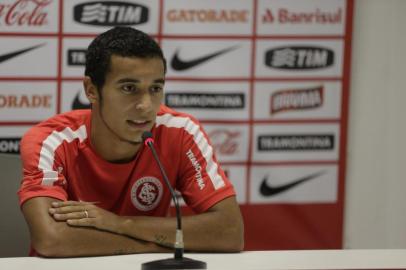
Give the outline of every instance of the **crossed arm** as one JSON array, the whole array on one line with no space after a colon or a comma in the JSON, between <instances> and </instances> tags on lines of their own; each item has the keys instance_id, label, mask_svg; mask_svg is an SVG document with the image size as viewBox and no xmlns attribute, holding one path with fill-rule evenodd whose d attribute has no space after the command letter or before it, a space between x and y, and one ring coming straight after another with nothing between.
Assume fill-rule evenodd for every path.
<instances>
[{"instance_id":1,"label":"crossed arm","mask_svg":"<svg viewBox=\"0 0 406 270\"><path fill-rule=\"evenodd\" d=\"M71 201L64 202L46 197L38 197L29 200L23 205L22 209L30 229L32 245L37 252L45 257L67 257L124 254L154 252L169 252L173 246L175 236L176 218L153 217L143 216L118 216L91 203ZM243 225L240 210L234 197L229 197L218 203L202 214L184 217L182 221L184 236L185 249L193 251L222 252L237 252L243 249Z\"/></svg>"}]
</instances>

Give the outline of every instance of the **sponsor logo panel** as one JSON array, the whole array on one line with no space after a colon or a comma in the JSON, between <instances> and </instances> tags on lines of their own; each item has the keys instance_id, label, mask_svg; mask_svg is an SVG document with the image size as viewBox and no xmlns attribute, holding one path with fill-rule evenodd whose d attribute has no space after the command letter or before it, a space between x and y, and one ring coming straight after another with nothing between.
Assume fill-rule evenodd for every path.
<instances>
[{"instance_id":1,"label":"sponsor logo panel","mask_svg":"<svg viewBox=\"0 0 406 270\"><path fill-rule=\"evenodd\" d=\"M256 72L257 76L294 77L321 77L328 76L341 77L343 64L343 40L300 40L296 41L286 40L262 40L257 43L256 68Z\"/></svg>"},{"instance_id":2,"label":"sponsor logo panel","mask_svg":"<svg viewBox=\"0 0 406 270\"><path fill-rule=\"evenodd\" d=\"M140 0L132 1L128 0L114 1L105 1L84 0L80 1L64 1L64 9L65 13L64 20L65 32L90 33L98 33L108 29L114 26L128 26L135 27L150 34L156 34L158 29L158 24L159 0Z\"/></svg>"},{"instance_id":3,"label":"sponsor logo panel","mask_svg":"<svg viewBox=\"0 0 406 270\"><path fill-rule=\"evenodd\" d=\"M0 43L0 76L34 76L55 77L57 74L57 40L52 38L24 37L2 37ZM48 61L43 61L43 59L48 59Z\"/></svg>"},{"instance_id":4,"label":"sponsor logo panel","mask_svg":"<svg viewBox=\"0 0 406 270\"><path fill-rule=\"evenodd\" d=\"M264 35L303 35L303 33L310 35L344 35L345 30L346 10L346 1L327 0L305 1L285 0L281 1L277 0L266 0L258 2L258 19L257 23L258 29L258 33Z\"/></svg>"},{"instance_id":5,"label":"sponsor logo panel","mask_svg":"<svg viewBox=\"0 0 406 270\"><path fill-rule=\"evenodd\" d=\"M249 106L249 84L244 82L240 83L219 82L217 83L197 82L189 82L187 83L168 81L165 86L165 96L164 101L166 105L179 111L191 114L200 120L212 120L227 119L244 120L248 119L249 115L248 104Z\"/></svg>"},{"instance_id":6,"label":"sponsor logo panel","mask_svg":"<svg viewBox=\"0 0 406 270\"><path fill-rule=\"evenodd\" d=\"M65 38L63 42L63 51L62 60L63 64L62 69L62 73L64 77L80 77L84 76L85 62L86 57L85 56L87 48L91 41L91 38Z\"/></svg>"},{"instance_id":7,"label":"sponsor logo panel","mask_svg":"<svg viewBox=\"0 0 406 270\"><path fill-rule=\"evenodd\" d=\"M249 67L251 50L251 42L247 40L236 41L232 40L216 40L212 39L200 40L175 40L165 39L163 42L163 47L168 63L168 77L190 77L197 78L214 77L218 78L225 77L249 77L250 73Z\"/></svg>"},{"instance_id":8,"label":"sponsor logo panel","mask_svg":"<svg viewBox=\"0 0 406 270\"><path fill-rule=\"evenodd\" d=\"M19 154L20 152L20 142L21 138L24 134L30 127L31 126L7 126L5 127L0 127L0 153L3 154Z\"/></svg>"},{"instance_id":9,"label":"sponsor logo panel","mask_svg":"<svg viewBox=\"0 0 406 270\"><path fill-rule=\"evenodd\" d=\"M3 0L0 4L0 32L15 32L24 33L22 32L33 33L40 32L55 33L58 29L58 9L59 1L53 0Z\"/></svg>"},{"instance_id":10,"label":"sponsor logo panel","mask_svg":"<svg viewBox=\"0 0 406 270\"><path fill-rule=\"evenodd\" d=\"M342 87L341 82L326 82L317 81L313 82L257 82L255 85L254 118L258 120L279 119L338 119L341 115L341 105Z\"/></svg>"},{"instance_id":11,"label":"sponsor logo panel","mask_svg":"<svg viewBox=\"0 0 406 270\"><path fill-rule=\"evenodd\" d=\"M334 134L328 133L323 134L319 134L315 135L311 134L294 134L272 135L262 135L258 136L257 141L257 150L262 152L271 151L306 151L310 150L314 151L333 150L334 148Z\"/></svg>"},{"instance_id":12,"label":"sponsor logo panel","mask_svg":"<svg viewBox=\"0 0 406 270\"><path fill-rule=\"evenodd\" d=\"M214 6L211 2L201 1L180 0L182 1L166 1L164 7L164 23L163 32L166 34L188 34L195 35L197 34L220 35L234 34L239 35L244 34L251 35L253 16L251 1L239 0L235 0L231 6L228 0L218 0Z\"/></svg>"},{"instance_id":13,"label":"sponsor logo panel","mask_svg":"<svg viewBox=\"0 0 406 270\"><path fill-rule=\"evenodd\" d=\"M333 65L335 61L335 56L334 52L330 49L323 47L301 46L283 46L268 50L265 54L265 65L271 68L279 69L292 70L308 70L321 69L329 67Z\"/></svg>"},{"instance_id":14,"label":"sponsor logo panel","mask_svg":"<svg viewBox=\"0 0 406 270\"><path fill-rule=\"evenodd\" d=\"M61 112L65 112L77 109L85 109L90 108L90 104L88 100L84 91L82 82L77 81L79 82L66 82L62 83L62 92L61 97L62 95Z\"/></svg>"},{"instance_id":15,"label":"sponsor logo panel","mask_svg":"<svg viewBox=\"0 0 406 270\"><path fill-rule=\"evenodd\" d=\"M243 109L245 106L245 93L209 93L199 92L189 93L183 92L185 93L167 93L165 96L165 103L169 106L173 108L201 108L225 110L238 109Z\"/></svg>"},{"instance_id":16,"label":"sponsor logo panel","mask_svg":"<svg viewBox=\"0 0 406 270\"><path fill-rule=\"evenodd\" d=\"M337 201L338 183L338 169L337 165L304 165L300 166L253 166L251 170L251 187L250 191L251 203L315 203L333 203Z\"/></svg>"},{"instance_id":17,"label":"sponsor logo panel","mask_svg":"<svg viewBox=\"0 0 406 270\"><path fill-rule=\"evenodd\" d=\"M244 162L248 157L248 142L249 127L248 125L222 124L204 124L204 128L210 139L212 145L215 151L217 157L220 162Z\"/></svg>"},{"instance_id":18,"label":"sponsor logo panel","mask_svg":"<svg viewBox=\"0 0 406 270\"><path fill-rule=\"evenodd\" d=\"M322 160L335 161L338 159L339 139L339 124L296 124L292 125L280 124L267 125L263 124L254 125L254 136L255 140L253 150L253 161L303 161Z\"/></svg>"},{"instance_id":19,"label":"sponsor logo panel","mask_svg":"<svg viewBox=\"0 0 406 270\"><path fill-rule=\"evenodd\" d=\"M67 54L67 62L68 66L84 66L86 63L86 49L81 48L77 49L73 48L75 49L68 49Z\"/></svg>"},{"instance_id":20,"label":"sponsor logo panel","mask_svg":"<svg viewBox=\"0 0 406 270\"><path fill-rule=\"evenodd\" d=\"M246 187L247 183L246 178L246 168L245 166L223 165L221 166L229 180L230 180L235 189L237 202L240 204L244 204L247 203L246 192Z\"/></svg>"},{"instance_id":21,"label":"sponsor logo panel","mask_svg":"<svg viewBox=\"0 0 406 270\"><path fill-rule=\"evenodd\" d=\"M56 82L0 82L0 121L38 121L43 120L52 116L56 113Z\"/></svg>"}]
</instances>

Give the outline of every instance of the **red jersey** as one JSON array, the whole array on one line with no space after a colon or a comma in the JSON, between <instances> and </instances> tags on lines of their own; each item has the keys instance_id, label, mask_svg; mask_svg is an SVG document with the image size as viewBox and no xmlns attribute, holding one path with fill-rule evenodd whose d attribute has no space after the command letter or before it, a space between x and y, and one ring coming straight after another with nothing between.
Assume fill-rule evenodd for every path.
<instances>
[{"instance_id":1,"label":"red jersey","mask_svg":"<svg viewBox=\"0 0 406 270\"><path fill-rule=\"evenodd\" d=\"M21 140L21 156L23 163L23 179L19 192L20 205L31 198L41 196L52 197L61 200L71 200L93 202L98 202L98 206L120 215L143 215L166 216L171 200L171 195L163 179L150 150L144 146L140 148L133 161L123 164L111 163L101 158L93 149L90 142L91 110L77 110L55 116L31 128ZM161 105L152 133L155 141L155 146L172 186L182 193L184 200L195 212L200 213L227 197L235 195L233 187L219 166L207 136L196 119L188 115L180 113Z\"/></svg>"}]
</instances>

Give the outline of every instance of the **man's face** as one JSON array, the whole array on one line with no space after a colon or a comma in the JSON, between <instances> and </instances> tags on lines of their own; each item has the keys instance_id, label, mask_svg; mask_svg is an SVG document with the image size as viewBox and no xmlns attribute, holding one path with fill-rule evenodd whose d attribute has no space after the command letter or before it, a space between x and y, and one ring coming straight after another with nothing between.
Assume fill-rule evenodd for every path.
<instances>
[{"instance_id":1,"label":"man's face","mask_svg":"<svg viewBox=\"0 0 406 270\"><path fill-rule=\"evenodd\" d=\"M124 57L113 55L111 57L111 67L106 76L105 84L101 90L101 95L93 108L94 113L99 113L99 116L104 124L100 128L107 128L121 141L125 141L130 143L141 142L141 136L144 131L149 131L153 126L163 97L164 77L164 68L163 61L159 58L148 58Z\"/></svg>"}]
</instances>

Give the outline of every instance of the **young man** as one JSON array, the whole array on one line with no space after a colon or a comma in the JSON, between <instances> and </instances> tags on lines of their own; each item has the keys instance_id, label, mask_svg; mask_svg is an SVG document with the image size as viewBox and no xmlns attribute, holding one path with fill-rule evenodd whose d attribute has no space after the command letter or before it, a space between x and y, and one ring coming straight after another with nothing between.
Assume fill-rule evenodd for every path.
<instances>
[{"instance_id":1,"label":"young man","mask_svg":"<svg viewBox=\"0 0 406 270\"><path fill-rule=\"evenodd\" d=\"M92 110L78 110L55 116L35 126L26 133L21 142L21 155L23 162L24 175L19 193L20 203L31 234L33 254L52 257L86 256L170 251L174 243L176 223L176 218L167 217L171 196L150 150L142 144L141 134L146 131L151 131L155 140L155 146L173 187L181 192L187 204L195 211L196 215L183 217L184 244L187 251L235 252L243 249L243 225L240 211L235 199L235 191L219 166L207 137L196 119L188 115L177 112L161 104L165 79L166 64L162 51L155 41L143 32L127 27L116 27L96 37L88 47L84 83L84 89L92 106Z\"/></svg>"}]
</instances>

